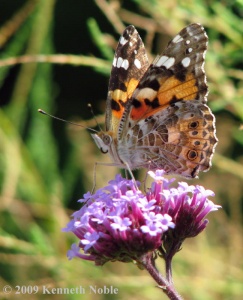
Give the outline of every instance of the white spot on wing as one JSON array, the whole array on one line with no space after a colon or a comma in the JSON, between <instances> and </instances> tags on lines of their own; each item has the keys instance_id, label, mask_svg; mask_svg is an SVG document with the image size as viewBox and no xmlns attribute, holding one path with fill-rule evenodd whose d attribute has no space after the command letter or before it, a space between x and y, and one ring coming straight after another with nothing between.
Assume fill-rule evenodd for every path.
<instances>
[{"instance_id":1,"label":"white spot on wing","mask_svg":"<svg viewBox=\"0 0 243 300\"><path fill-rule=\"evenodd\" d=\"M177 43L183 41L183 39L179 34L177 35L176 35L172 41L172 42Z\"/></svg>"},{"instance_id":2,"label":"white spot on wing","mask_svg":"<svg viewBox=\"0 0 243 300\"><path fill-rule=\"evenodd\" d=\"M125 69L126 71L128 69L129 65L129 63L127 59L124 59L121 65L121 67Z\"/></svg>"},{"instance_id":3,"label":"white spot on wing","mask_svg":"<svg viewBox=\"0 0 243 300\"><path fill-rule=\"evenodd\" d=\"M175 59L174 57L170 57L164 64L164 66L168 69L174 65Z\"/></svg>"},{"instance_id":4,"label":"white spot on wing","mask_svg":"<svg viewBox=\"0 0 243 300\"><path fill-rule=\"evenodd\" d=\"M188 52L191 53L193 49L192 48L188 48Z\"/></svg>"},{"instance_id":5,"label":"white spot on wing","mask_svg":"<svg viewBox=\"0 0 243 300\"><path fill-rule=\"evenodd\" d=\"M129 40L126 40L122 35L119 41L121 45L125 45L128 41Z\"/></svg>"},{"instance_id":6,"label":"white spot on wing","mask_svg":"<svg viewBox=\"0 0 243 300\"><path fill-rule=\"evenodd\" d=\"M125 68L123 69L127 70L129 66L129 63L127 59L124 59L121 57L117 58L114 58L113 62L113 66L114 66L118 68Z\"/></svg>"},{"instance_id":7,"label":"white spot on wing","mask_svg":"<svg viewBox=\"0 0 243 300\"><path fill-rule=\"evenodd\" d=\"M186 43L187 45L190 44L190 40L186 40Z\"/></svg>"},{"instance_id":8,"label":"white spot on wing","mask_svg":"<svg viewBox=\"0 0 243 300\"><path fill-rule=\"evenodd\" d=\"M116 67L117 62L117 58L115 57L114 56L113 62L113 66Z\"/></svg>"},{"instance_id":9,"label":"white spot on wing","mask_svg":"<svg viewBox=\"0 0 243 300\"><path fill-rule=\"evenodd\" d=\"M141 67L141 62L137 59L135 59L134 62L134 64L137 68L138 69L142 68Z\"/></svg>"},{"instance_id":10,"label":"white spot on wing","mask_svg":"<svg viewBox=\"0 0 243 300\"><path fill-rule=\"evenodd\" d=\"M163 65L168 58L168 56L161 56L155 63L155 65L159 67Z\"/></svg>"},{"instance_id":11,"label":"white spot on wing","mask_svg":"<svg viewBox=\"0 0 243 300\"><path fill-rule=\"evenodd\" d=\"M175 59L174 57L162 56L161 56L155 64L155 65L159 67L163 66L168 69L174 65Z\"/></svg>"},{"instance_id":12,"label":"white spot on wing","mask_svg":"<svg viewBox=\"0 0 243 300\"><path fill-rule=\"evenodd\" d=\"M157 93L158 92L153 90L153 89L146 87L147 88L137 89L138 90L136 96L137 99L142 99L146 98L150 100L152 100L156 97Z\"/></svg>"},{"instance_id":13,"label":"white spot on wing","mask_svg":"<svg viewBox=\"0 0 243 300\"><path fill-rule=\"evenodd\" d=\"M117 68L120 68L122 64L123 60L120 56L117 60L117 66L116 64Z\"/></svg>"},{"instance_id":14,"label":"white spot on wing","mask_svg":"<svg viewBox=\"0 0 243 300\"><path fill-rule=\"evenodd\" d=\"M185 68L189 66L191 61L190 58L186 57L181 61L182 64Z\"/></svg>"}]
</instances>

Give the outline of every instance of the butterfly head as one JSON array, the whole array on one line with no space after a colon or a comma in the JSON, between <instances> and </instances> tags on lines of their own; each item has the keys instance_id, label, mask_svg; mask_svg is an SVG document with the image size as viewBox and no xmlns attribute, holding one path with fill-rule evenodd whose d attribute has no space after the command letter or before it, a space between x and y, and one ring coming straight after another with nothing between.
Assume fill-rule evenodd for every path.
<instances>
[{"instance_id":1,"label":"butterfly head","mask_svg":"<svg viewBox=\"0 0 243 300\"><path fill-rule=\"evenodd\" d=\"M113 142L112 133L102 131L96 134L91 134L91 135L95 142L98 147L102 153L106 154L106 153L110 152L111 147Z\"/></svg>"}]
</instances>

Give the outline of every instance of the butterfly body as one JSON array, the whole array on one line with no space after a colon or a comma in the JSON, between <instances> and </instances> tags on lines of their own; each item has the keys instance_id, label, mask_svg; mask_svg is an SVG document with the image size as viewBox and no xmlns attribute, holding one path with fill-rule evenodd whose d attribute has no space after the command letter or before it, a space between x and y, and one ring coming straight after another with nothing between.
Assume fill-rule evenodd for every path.
<instances>
[{"instance_id":1,"label":"butterfly body","mask_svg":"<svg viewBox=\"0 0 243 300\"><path fill-rule=\"evenodd\" d=\"M190 178L197 177L199 171L207 171L211 165L211 160L217 140L215 133L215 118L206 103L208 90L203 66L205 53L207 48L207 36L202 26L198 24L191 24L180 32L168 45L163 54L159 56L149 65L147 57L143 43L135 28L131 25L126 28L120 39L115 55L110 79L106 110L106 131L91 135L102 152L108 152L116 165L130 170L144 168L152 170L159 169L164 169L167 174L177 174Z\"/></svg>"}]
</instances>

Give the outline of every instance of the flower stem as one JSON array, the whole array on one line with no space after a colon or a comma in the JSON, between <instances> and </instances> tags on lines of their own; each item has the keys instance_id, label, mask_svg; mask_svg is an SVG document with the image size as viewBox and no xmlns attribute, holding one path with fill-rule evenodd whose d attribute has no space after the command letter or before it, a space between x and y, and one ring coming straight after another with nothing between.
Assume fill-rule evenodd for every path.
<instances>
[{"instance_id":1,"label":"flower stem","mask_svg":"<svg viewBox=\"0 0 243 300\"><path fill-rule=\"evenodd\" d=\"M167 295L169 299L174 300L183 300L181 296L178 294L173 285L172 280L170 282L161 275L157 269L155 265L154 260L152 256L152 253L148 253L142 257L141 258L140 262L143 266L149 273L154 280L155 280L158 285L158 287L162 289L163 292Z\"/></svg>"},{"instance_id":2,"label":"flower stem","mask_svg":"<svg viewBox=\"0 0 243 300\"><path fill-rule=\"evenodd\" d=\"M171 258L167 257L166 261L165 259L166 269L166 278L171 285L172 283L172 273L171 262Z\"/></svg>"}]
</instances>

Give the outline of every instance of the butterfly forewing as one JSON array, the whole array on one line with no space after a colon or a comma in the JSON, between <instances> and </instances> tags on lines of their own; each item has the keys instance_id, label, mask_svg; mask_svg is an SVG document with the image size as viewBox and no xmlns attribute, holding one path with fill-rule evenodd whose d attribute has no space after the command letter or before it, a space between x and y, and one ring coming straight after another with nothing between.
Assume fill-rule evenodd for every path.
<instances>
[{"instance_id":1,"label":"butterfly forewing","mask_svg":"<svg viewBox=\"0 0 243 300\"><path fill-rule=\"evenodd\" d=\"M204 28L199 24L191 24L176 35L174 39L170 41L163 54L158 55L146 72L140 82L131 99L132 110L130 117L134 120L138 120L153 115L155 111L181 100L197 100L201 102L206 102L206 98L208 91L204 69L204 59L208 40Z\"/></svg>"},{"instance_id":2,"label":"butterfly forewing","mask_svg":"<svg viewBox=\"0 0 243 300\"><path fill-rule=\"evenodd\" d=\"M115 54L110 77L106 107L106 130L111 130L116 131L127 101L131 96L148 67L149 64L144 45L137 31L134 26L130 25L125 30L120 38Z\"/></svg>"}]
</instances>

